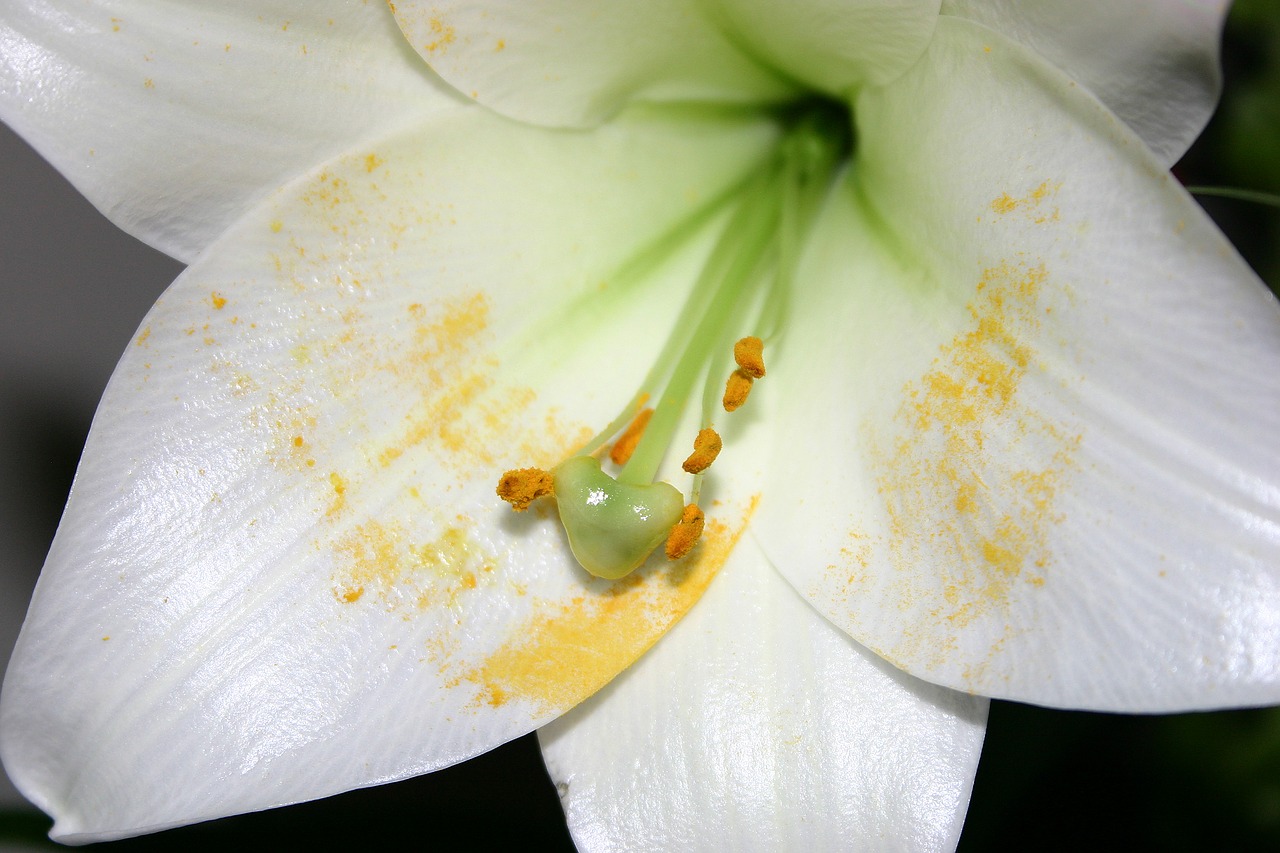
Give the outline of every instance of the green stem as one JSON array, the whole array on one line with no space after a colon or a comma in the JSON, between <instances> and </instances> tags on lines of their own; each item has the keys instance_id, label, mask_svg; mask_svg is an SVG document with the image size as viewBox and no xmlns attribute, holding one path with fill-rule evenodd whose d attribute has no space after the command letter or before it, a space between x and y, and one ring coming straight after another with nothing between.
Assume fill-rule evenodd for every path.
<instances>
[{"instance_id":1,"label":"green stem","mask_svg":"<svg viewBox=\"0 0 1280 853\"><path fill-rule=\"evenodd\" d=\"M1260 204L1280 208L1280 194L1271 193L1240 188L1205 186L1186 186L1187 191L1195 195L1224 198Z\"/></svg>"}]
</instances>

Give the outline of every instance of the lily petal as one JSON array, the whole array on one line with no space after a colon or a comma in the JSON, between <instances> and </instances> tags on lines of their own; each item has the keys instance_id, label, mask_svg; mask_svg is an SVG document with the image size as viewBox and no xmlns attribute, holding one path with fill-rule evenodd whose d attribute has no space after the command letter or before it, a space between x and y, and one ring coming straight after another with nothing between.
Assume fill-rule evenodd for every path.
<instances>
[{"instance_id":1,"label":"lily petal","mask_svg":"<svg viewBox=\"0 0 1280 853\"><path fill-rule=\"evenodd\" d=\"M839 98L864 85L886 83L900 74L920 56L932 35L940 4L939 0L798 0L781 4L770 0L708 0L737 43L748 45L752 53L810 87Z\"/></svg>"},{"instance_id":2,"label":"lily petal","mask_svg":"<svg viewBox=\"0 0 1280 853\"><path fill-rule=\"evenodd\" d=\"M538 734L551 777L559 789L572 835L580 851L878 849L889 839L897 850L952 850L958 840L982 742L988 701L938 688L896 671L821 619L776 573L749 539L740 545L697 607L658 646L612 684Z\"/></svg>"},{"instance_id":3,"label":"lily petal","mask_svg":"<svg viewBox=\"0 0 1280 853\"><path fill-rule=\"evenodd\" d=\"M406 49L392 21L380 6L328 0L277 0L271 3L204 3L197 0L160 4L123 0L89 4L41 0L8 6L0 17L0 118L23 135L113 222L144 241L188 263L255 202L312 166L451 105L457 99Z\"/></svg>"},{"instance_id":4,"label":"lily petal","mask_svg":"<svg viewBox=\"0 0 1280 853\"><path fill-rule=\"evenodd\" d=\"M1127 127L1033 53L973 24L948 17L924 61L886 89L865 91L856 104L861 140L850 188L835 200L801 281L792 327L801 328L771 372L791 402L781 410L780 446L761 512L759 534L770 558L819 609L858 640L918 677L958 689L1051 705L1148 712L1280 701L1280 456L1280 307L1199 209Z\"/></svg>"},{"instance_id":5,"label":"lily petal","mask_svg":"<svg viewBox=\"0 0 1280 853\"><path fill-rule=\"evenodd\" d=\"M1215 108L1222 86L1219 52L1222 28L1229 4L1228 0L1128 0L1122 3L1095 0L943 0L942 12L980 22L1035 50L1089 90L1143 138L1166 168L1173 165L1201 132Z\"/></svg>"},{"instance_id":6,"label":"lily petal","mask_svg":"<svg viewBox=\"0 0 1280 853\"><path fill-rule=\"evenodd\" d=\"M757 164L776 137L767 122L687 110L637 110L592 133L550 132L514 124L467 106L305 175L242 220L179 279L148 316L109 386L5 682L0 718L4 764L26 795L56 818L54 836L74 842L113 837L311 798L428 771L481 752L550 720L597 689L652 644L700 595L746 522L739 512L691 558L614 585L591 579L574 564L551 509L515 516L493 494L503 468L554 464L623 406L647 365L629 353L656 350L693 274L683 268L648 282L642 296L611 277L626 256L691 215Z\"/></svg>"},{"instance_id":7,"label":"lily petal","mask_svg":"<svg viewBox=\"0 0 1280 853\"><path fill-rule=\"evenodd\" d=\"M460 1L398 0L391 6L408 42L435 71L464 94L508 117L549 126L589 126L599 123L631 100L748 103L775 101L796 93L792 84L745 53L717 26L700 4L681 0L648 0L640 4L618 0L594 4L588 15L576 0L500 0L480 6Z\"/></svg>"}]
</instances>

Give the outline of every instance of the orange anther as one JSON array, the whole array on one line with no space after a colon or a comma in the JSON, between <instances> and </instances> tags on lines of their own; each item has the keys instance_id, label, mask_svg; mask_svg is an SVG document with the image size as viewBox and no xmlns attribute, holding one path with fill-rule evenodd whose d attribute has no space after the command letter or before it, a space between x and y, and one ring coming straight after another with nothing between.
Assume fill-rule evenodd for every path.
<instances>
[{"instance_id":1,"label":"orange anther","mask_svg":"<svg viewBox=\"0 0 1280 853\"><path fill-rule=\"evenodd\" d=\"M765 374L765 368L762 355L763 342L760 338L753 336L748 336L737 341L734 346L734 357L739 369L745 374L753 379L762 378Z\"/></svg>"},{"instance_id":2,"label":"orange anther","mask_svg":"<svg viewBox=\"0 0 1280 853\"><path fill-rule=\"evenodd\" d=\"M739 368L731 374L726 385L723 401L723 406L726 412L733 412L746 402L754 380Z\"/></svg>"},{"instance_id":3,"label":"orange anther","mask_svg":"<svg viewBox=\"0 0 1280 853\"><path fill-rule=\"evenodd\" d=\"M511 504L516 511L524 511L533 500L554 493L552 473L536 468L508 470L501 478L496 491L499 497Z\"/></svg>"},{"instance_id":4,"label":"orange anther","mask_svg":"<svg viewBox=\"0 0 1280 853\"><path fill-rule=\"evenodd\" d=\"M645 429L654 413L653 408L645 408L638 413L615 443L610 452L610 458L616 465L623 465L628 461L642 437Z\"/></svg>"},{"instance_id":5,"label":"orange anther","mask_svg":"<svg viewBox=\"0 0 1280 853\"><path fill-rule=\"evenodd\" d=\"M672 529L666 544L665 551L668 558L673 560L681 558L691 551L699 539L704 529L705 517L700 508L695 504L689 504L684 507L681 520Z\"/></svg>"},{"instance_id":6,"label":"orange anther","mask_svg":"<svg viewBox=\"0 0 1280 853\"><path fill-rule=\"evenodd\" d=\"M692 474L697 474L702 472L714 462L722 448L722 439L714 429L709 427L700 430L694 441L694 451L683 463L683 470Z\"/></svg>"}]
</instances>

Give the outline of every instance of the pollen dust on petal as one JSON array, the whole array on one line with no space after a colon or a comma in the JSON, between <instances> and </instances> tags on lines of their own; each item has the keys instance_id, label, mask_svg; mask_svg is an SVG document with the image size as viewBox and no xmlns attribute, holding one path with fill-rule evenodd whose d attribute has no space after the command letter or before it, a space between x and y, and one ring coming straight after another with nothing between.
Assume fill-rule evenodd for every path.
<instances>
[{"instance_id":1,"label":"pollen dust on petal","mask_svg":"<svg viewBox=\"0 0 1280 853\"><path fill-rule=\"evenodd\" d=\"M1001 216L1005 216L1016 212L1025 216L1037 224L1059 221L1060 217L1059 208L1046 204L1046 200L1053 198L1062 185L1046 180L1023 195L1017 197L1004 193L992 200L989 206L991 211Z\"/></svg>"},{"instance_id":2,"label":"pollen dust on petal","mask_svg":"<svg viewBox=\"0 0 1280 853\"><path fill-rule=\"evenodd\" d=\"M896 440L891 447L876 447L877 486L890 528L887 543L855 530L846 563L827 572L847 575L842 584L847 595L857 596L871 585L888 586L908 625L897 648L878 650L891 660L922 660L929 666L941 665L965 628L979 619L999 637L992 654L1013 630L1004 616L1011 598L1044 585L1052 573L1049 533L1063 519L1055 501L1075 464L1080 439L1030 406L1020 388L1037 355L1032 348L1043 314L1039 299L1048 277L1043 266L1010 261L985 270L968 309L971 325L942 347L926 373L906 385L895 419ZM868 559L868 548L887 554L895 572L890 578L877 577Z\"/></svg>"},{"instance_id":3,"label":"pollen dust on petal","mask_svg":"<svg viewBox=\"0 0 1280 853\"><path fill-rule=\"evenodd\" d=\"M338 567L334 574L332 590L335 599L344 605L370 600L386 610L401 612L406 618L416 610L441 607L450 608L459 606L471 591L490 585L497 575L495 558L479 545L467 532L472 523L467 518L460 518L426 541L415 541L405 524L369 521L350 530L337 544Z\"/></svg>"},{"instance_id":4,"label":"pollen dust on petal","mask_svg":"<svg viewBox=\"0 0 1280 853\"><path fill-rule=\"evenodd\" d=\"M430 320L421 304L408 306L409 321L415 323L412 346L394 362L383 366L405 383L406 393L420 394L420 402L405 416L402 428L379 447L375 458L381 466L389 466L414 447L429 446L438 452L442 461L466 469L494 465L504 449L499 436L519 434L512 427L536 397L532 389L500 383L495 377L499 364L492 358L479 357L474 348L487 328L490 305L486 295L477 294L452 300Z\"/></svg>"},{"instance_id":5,"label":"pollen dust on petal","mask_svg":"<svg viewBox=\"0 0 1280 853\"><path fill-rule=\"evenodd\" d=\"M464 673L461 678L480 687L477 705L501 706L516 699L529 704L538 715L569 709L597 691L646 651L698 601L741 537L759 500L756 495L732 525L716 517L708 520L702 541L688 557L651 572L641 571L608 585L602 593L587 592L568 601L543 603L534 616L515 628L501 647L478 666Z\"/></svg>"},{"instance_id":6,"label":"pollen dust on petal","mask_svg":"<svg viewBox=\"0 0 1280 853\"><path fill-rule=\"evenodd\" d=\"M424 43L423 48L427 53L432 54L437 52L444 53L456 40L456 32L454 27L448 24L438 15L432 15L426 23L429 40Z\"/></svg>"}]
</instances>

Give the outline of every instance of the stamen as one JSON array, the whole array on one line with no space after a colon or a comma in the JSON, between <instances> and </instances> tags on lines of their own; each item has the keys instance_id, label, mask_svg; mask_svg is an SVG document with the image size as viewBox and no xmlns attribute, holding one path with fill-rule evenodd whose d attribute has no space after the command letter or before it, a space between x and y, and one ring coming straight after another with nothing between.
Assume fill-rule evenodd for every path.
<instances>
[{"instance_id":1,"label":"stamen","mask_svg":"<svg viewBox=\"0 0 1280 853\"><path fill-rule=\"evenodd\" d=\"M534 468L507 471L498 487L498 495L520 511L540 496L553 495L573 554L585 570L600 578L617 579L640 567L664 539L666 556L674 561L692 553L704 530L706 517L698 505L705 473L723 448L722 438L711 426L718 401L729 413L744 405L755 380L765 377L763 346L780 336L809 226L820 211L851 145L849 115L843 108L806 104L793 114L781 114L786 129L773 158L690 221L700 225L726 214L715 226L719 233L666 339L634 397L606 427L550 472ZM696 384L702 384L701 428L682 467L693 479L686 499L674 485L657 480ZM659 236L616 274L630 286L650 276L681 241L686 225ZM610 442L608 460L617 467L615 477L600 467ZM745 328L755 332L734 342L734 332ZM730 374L719 401L719 377ZM659 396L653 408L645 408L650 392Z\"/></svg>"},{"instance_id":2,"label":"stamen","mask_svg":"<svg viewBox=\"0 0 1280 853\"><path fill-rule=\"evenodd\" d=\"M735 361L742 372L753 379L762 378L765 374L765 368L762 355L763 342L760 338L753 336L746 336L735 343L733 351Z\"/></svg>"},{"instance_id":3,"label":"stamen","mask_svg":"<svg viewBox=\"0 0 1280 853\"><path fill-rule=\"evenodd\" d=\"M708 427L701 430L696 437L694 443L694 451L684 462L682 466L684 471L691 474L699 474L708 468L715 460L722 449L723 445L721 437L714 429Z\"/></svg>"},{"instance_id":4,"label":"stamen","mask_svg":"<svg viewBox=\"0 0 1280 853\"><path fill-rule=\"evenodd\" d=\"M740 369L736 369L730 376L727 382L723 398L723 408L728 412L734 412L746 402L754 380Z\"/></svg>"},{"instance_id":5,"label":"stamen","mask_svg":"<svg viewBox=\"0 0 1280 853\"><path fill-rule=\"evenodd\" d=\"M691 551L701 536L704 528L705 516L701 509L693 502L684 507L681 519L672 529L666 544L666 556L672 560L680 559Z\"/></svg>"},{"instance_id":6,"label":"stamen","mask_svg":"<svg viewBox=\"0 0 1280 853\"><path fill-rule=\"evenodd\" d=\"M645 408L639 412L613 446L610 452L610 458L616 465L625 465L632 455L654 413L653 408Z\"/></svg>"},{"instance_id":7,"label":"stamen","mask_svg":"<svg viewBox=\"0 0 1280 853\"><path fill-rule=\"evenodd\" d=\"M499 497L511 504L515 511L525 511L531 502L541 497L553 494L554 490L553 479L551 473L537 468L526 468L506 471L502 476L496 490Z\"/></svg>"}]
</instances>

